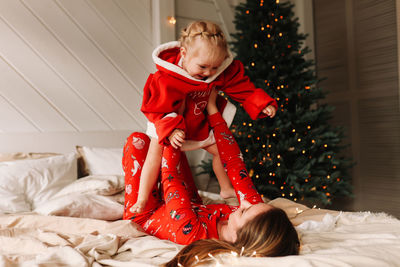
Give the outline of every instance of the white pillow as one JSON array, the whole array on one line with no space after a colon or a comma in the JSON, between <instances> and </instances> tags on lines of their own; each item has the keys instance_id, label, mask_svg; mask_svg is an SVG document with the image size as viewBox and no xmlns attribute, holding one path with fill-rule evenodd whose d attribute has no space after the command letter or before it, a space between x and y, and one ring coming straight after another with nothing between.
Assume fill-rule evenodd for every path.
<instances>
[{"instance_id":1,"label":"white pillow","mask_svg":"<svg viewBox=\"0 0 400 267\"><path fill-rule=\"evenodd\" d=\"M54 198L39 206L33 211L43 215L50 215L74 217L98 219L101 220L117 220L122 218L123 214L124 206L116 201L114 197L91 194L90 193L82 194L78 192Z\"/></svg>"},{"instance_id":2,"label":"white pillow","mask_svg":"<svg viewBox=\"0 0 400 267\"><path fill-rule=\"evenodd\" d=\"M90 176L87 176L79 179L68 185L59 191L54 197L58 197L77 193L84 194L104 195L106 196L113 195L120 192L124 190L124 176L120 175L94 175Z\"/></svg>"},{"instance_id":3,"label":"white pillow","mask_svg":"<svg viewBox=\"0 0 400 267\"><path fill-rule=\"evenodd\" d=\"M89 175L125 175L122 167L122 154L123 148L92 148L83 146L82 148L84 155L83 155L86 167L88 171Z\"/></svg>"},{"instance_id":4,"label":"white pillow","mask_svg":"<svg viewBox=\"0 0 400 267\"><path fill-rule=\"evenodd\" d=\"M5 213L14 212L30 211L40 204L45 202L64 187L77 179L77 166L76 153L70 153L68 154L45 158L40 159L5 162L0 163L0 211Z\"/></svg>"}]
</instances>

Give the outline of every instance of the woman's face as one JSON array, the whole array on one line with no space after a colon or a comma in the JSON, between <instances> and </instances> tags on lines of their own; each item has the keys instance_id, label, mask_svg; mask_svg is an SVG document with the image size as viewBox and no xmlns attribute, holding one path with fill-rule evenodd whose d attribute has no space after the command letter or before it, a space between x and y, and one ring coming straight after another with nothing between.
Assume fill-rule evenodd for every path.
<instances>
[{"instance_id":1,"label":"woman's face","mask_svg":"<svg viewBox=\"0 0 400 267\"><path fill-rule=\"evenodd\" d=\"M259 214L260 214L269 210L273 208L273 206L265 203L252 204L245 200L244 199L241 203L240 207L234 212L230 214L230 216L228 220L228 228L232 231L236 232L244 226L247 222L251 220Z\"/></svg>"}]
</instances>

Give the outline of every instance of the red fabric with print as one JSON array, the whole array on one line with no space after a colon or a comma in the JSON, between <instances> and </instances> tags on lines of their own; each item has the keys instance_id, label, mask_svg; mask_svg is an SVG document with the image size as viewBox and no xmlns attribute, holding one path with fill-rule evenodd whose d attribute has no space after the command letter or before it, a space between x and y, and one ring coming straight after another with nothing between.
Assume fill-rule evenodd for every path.
<instances>
[{"instance_id":1,"label":"red fabric with print","mask_svg":"<svg viewBox=\"0 0 400 267\"><path fill-rule=\"evenodd\" d=\"M124 148L123 165L125 173L125 202L124 219L130 219L141 225L146 232L162 239L167 239L180 244L189 244L196 240L210 238L218 238L217 225L218 220L227 220L231 212L238 208L223 204L203 205L197 191L184 153L169 146L164 147L161 174L161 183L162 193L155 185L143 213L133 214L130 210L137 199L141 169L146 156L149 144L149 139L144 133L133 133L127 140ZM226 165L230 179L240 200L245 199L254 204L263 202L246 171L239 148L225 122L219 113L209 116L210 124L214 130L219 151L223 151L220 158Z\"/></svg>"}]
</instances>

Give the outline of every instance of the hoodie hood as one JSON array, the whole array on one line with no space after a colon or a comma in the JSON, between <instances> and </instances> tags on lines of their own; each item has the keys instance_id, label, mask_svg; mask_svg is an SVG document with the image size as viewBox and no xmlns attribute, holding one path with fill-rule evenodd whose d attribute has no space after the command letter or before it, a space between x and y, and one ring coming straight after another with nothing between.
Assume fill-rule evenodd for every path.
<instances>
[{"instance_id":1,"label":"hoodie hood","mask_svg":"<svg viewBox=\"0 0 400 267\"><path fill-rule=\"evenodd\" d=\"M222 63L215 74L211 76L206 80L200 80L195 78L191 76L182 68L177 64L181 61L180 52L180 41L174 41L166 43L162 44L155 49L152 54L153 61L157 66L160 71L164 71L171 75L179 77L180 76L185 78L196 82L209 83L213 82L233 61L233 56L228 49L228 56Z\"/></svg>"}]
</instances>

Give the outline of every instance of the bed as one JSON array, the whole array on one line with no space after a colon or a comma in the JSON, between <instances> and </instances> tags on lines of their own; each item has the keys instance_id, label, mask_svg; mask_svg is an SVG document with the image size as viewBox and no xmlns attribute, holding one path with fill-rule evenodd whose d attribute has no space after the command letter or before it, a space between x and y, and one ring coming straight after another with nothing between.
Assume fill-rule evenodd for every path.
<instances>
[{"instance_id":1,"label":"bed","mask_svg":"<svg viewBox=\"0 0 400 267\"><path fill-rule=\"evenodd\" d=\"M9 153L0 155L0 211L0 266L156 266L171 259L183 247L169 241L157 239L144 233L140 227L133 222L122 219L124 196L124 180L120 162L122 149L117 149L84 147L77 147L77 151L65 154L43 153ZM400 220L384 213L358 212L345 212L308 207L283 198L276 198L268 203L284 209L296 227L301 240L301 255L275 258L248 258L227 253L214 258L215 265L222 266L389 266L400 266ZM217 194L200 191L205 203L223 203Z\"/></svg>"}]
</instances>

